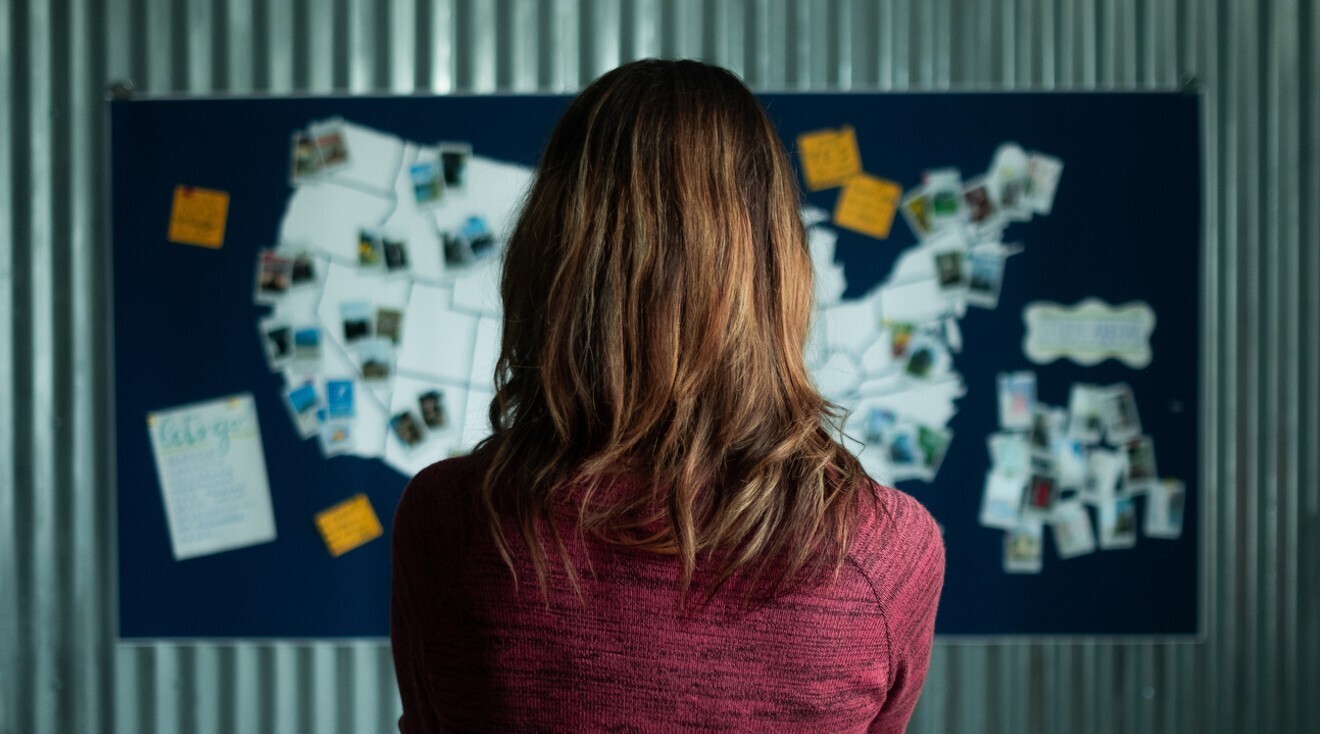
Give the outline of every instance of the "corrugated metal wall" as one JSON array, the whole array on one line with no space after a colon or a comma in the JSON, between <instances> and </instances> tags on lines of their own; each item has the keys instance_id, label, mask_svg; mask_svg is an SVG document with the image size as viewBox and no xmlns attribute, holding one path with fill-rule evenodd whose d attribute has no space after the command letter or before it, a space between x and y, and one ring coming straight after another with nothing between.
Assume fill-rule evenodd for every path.
<instances>
[{"instance_id":1,"label":"corrugated metal wall","mask_svg":"<svg viewBox=\"0 0 1320 734\"><path fill-rule=\"evenodd\" d=\"M108 354L102 98L110 81L128 77L142 94L408 92L572 90L621 61L643 56L698 57L733 67L755 87L779 89L1167 89L1195 76L1205 93L1204 426L1205 643L1201 644L1070 642L938 644L927 690L912 729L923 732L1288 732L1320 729L1320 359L1320 153L1320 12L1308 1L1112 0L902 1L427 0L0 0L0 310L0 491L0 732L371 732L392 730L397 707L388 648L374 644L166 645L116 649L113 641L114 538L107 384Z\"/></svg>"}]
</instances>

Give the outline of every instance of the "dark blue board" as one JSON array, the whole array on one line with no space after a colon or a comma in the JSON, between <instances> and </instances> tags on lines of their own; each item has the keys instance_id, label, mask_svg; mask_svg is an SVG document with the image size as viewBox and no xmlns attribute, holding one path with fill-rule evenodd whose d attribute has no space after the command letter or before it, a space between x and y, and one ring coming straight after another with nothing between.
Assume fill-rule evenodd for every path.
<instances>
[{"instance_id":1,"label":"dark blue board","mask_svg":"<svg viewBox=\"0 0 1320 734\"><path fill-rule=\"evenodd\" d=\"M952 165L971 175L987 169L996 146L1009 140L1062 159L1066 167L1051 214L1009 226L1003 241L1024 241L1025 252L1010 258L998 309L972 309L961 322L965 349L954 361L969 390L950 426L955 436L936 482L900 485L927 505L945 529L949 568L936 631L946 635L1193 635L1199 630L1199 466L1200 138L1198 97L1164 93L996 94L770 94L761 96L789 147L801 132L847 124L855 126L866 171L911 187L925 170ZM465 140L482 156L532 165L568 98L555 96L413 97L144 100L111 103L113 266L120 634L123 639L384 637L388 634L389 519L407 478L378 461L346 457L324 460L314 440L300 440L281 402L282 377L268 369L255 328L266 309L251 302L257 249L272 245L291 190L287 182L290 134L314 120L337 116L418 142ZM997 427L995 375L1016 369L1035 369L1042 401L1064 406L1070 384L1129 382L1138 398L1144 430L1156 440L1160 473L1187 482L1186 524L1180 540L1139 539L1136 547L1059 561L1047 532L1043 573L1013 576L1002 572L1002 532L980 526L977 516L988 459L984 438ZM163 505L144 420L147 412L237 392L252 392L259 412L278 536L275 542L179 562L171 556ZM1037 299L1072 304L1087 296L1113 303L1145 300L1157 315L1151 366L1137 371L1112 360L1087 368L1065 360L1034 366L1022 354L1022 306ZM173 188L180 183L227 191L232 195L225 245L219 252L165 242ZM312 522L313 513L359 491L370 495L388 535L338 558L328 555ZM841 230L837 257L847 270L848 298L860 296L886 277L897 255L916 241L900 217L885 242ZM806 200L831 210L838 191L808 194Z\"/></svg>"}]
</instances>

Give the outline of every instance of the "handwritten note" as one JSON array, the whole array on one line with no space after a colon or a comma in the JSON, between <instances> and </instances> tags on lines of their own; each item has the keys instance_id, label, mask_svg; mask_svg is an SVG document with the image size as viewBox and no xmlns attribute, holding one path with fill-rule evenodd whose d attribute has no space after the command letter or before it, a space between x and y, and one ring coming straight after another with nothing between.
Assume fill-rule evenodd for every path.
<instances>
[{"instance_id":1,"label":"handwritten note","mask_svg":"<svg viewBox=\"0 0 1320 734\"><path fill-rule=\"evenodd\" d=\"M815 191L840 186L863 172L855 131L850 125L835 129L824 129L799 135L797 142L805 180L809 189Z\"/></svg>"},{"instance_id":2,"label":"handwritten note","mask_svg":"<svg viewBox=\"0 0 1320 734\"><path fill-rule=\"evenodd\" d=\"M1152 359L1150 340L1156 321L1154 312L1146 302L1134 302L1116 306L1094 299L1087 299L1071 307L1047 302L1032 302L1024 309L1023 318L1027 328L1023 346L1025 355L1035 363L1043 364L1065 357L1079 364L1090 366L1109 358L1117 359L1130 367L1139 369L1148 366Z\"/></svg>"},{"instance_id":3,"label":"handwritten note","mask_svg":"<svg viewBox=\"0 0 1320 734\"><path fill-rule=\"evenodd\" d=\"M219 248L223 245L229 201L229 193L222 191L179 185L175 189L167 240L177 243L213 248Z\"/></svg>"},{"instance_id":4,"label":"handwritten note","mask_svg":"<svg viewBox=\"0 0 1320 734\"><path fill-rule=\"evenodd\" d=\"M316 524L331 554L337 557L382 535L382 528L366 494L358 494L351 498L318 513L315 518Z\"/></svg>"},{"instance_id":5,"label":"handwritten note","mask_svg":"<svg viewBox=\"0 0 1320 734\"><path fill-rule=\"evenodd\" d=\"M252 396L244 394L147 414L147 422L164 501L174 557L181 560L275 540L276 534L257 416Z\"/></svg>"},{"instance_id":6,"label":"handwritten note","mask_svg":"<svg viewBox=\"0 0 1320 734\"><path fill-rule=\"evenodd\" d=\"M902 191L901 187L896 183L865 174L861 174L850 179L839 195L834 214L834 220L837 225L877 238L883 239L888 237Z\"/></svg>"}]
</instances>

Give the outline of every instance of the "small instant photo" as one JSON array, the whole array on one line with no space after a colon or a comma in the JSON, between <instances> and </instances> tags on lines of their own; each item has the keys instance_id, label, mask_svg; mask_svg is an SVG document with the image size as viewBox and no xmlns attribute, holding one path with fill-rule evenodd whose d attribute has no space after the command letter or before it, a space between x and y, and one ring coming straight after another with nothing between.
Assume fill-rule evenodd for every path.
<instances>
[{"instance_id":1,"label":"small instant photo","mask_svg":"<svg viewBox=\"0 0 1320 734\"><path fill-rule=\"evenodd\" d=\"M430 207L438 205L443 202L444 188L444 178L440 161L436 159L419 159L416 163L412 164L409 169L410 177L413 187L415 201L418 207Z\"/></svg>"},{"instance_id":2,"label":"small instant photo","mask_svg":"<svg viewBox=\"0 0 1320 734\"><path fill-rule=\"evenodd\" d=\"M298 386L285 390L285 399L286 405L301 437L305 439L316 435L319 430L318 412L322 407L315 385L312 381L307 381Z\"/></svg>"},{"instance_id":3,"label":"small instant photo","mask_svg":"<svg viewBox=\"0 0 1320 734\"><path fill-rule=\"evenodd\" d=\"M422 423L412 411L404 411L394 415L390 420L390 430L405 448L412 449L422 444L425 439L425 430Z\"/></svg>"},{"instance_id":4,"label":"small instant photo","mask_svg":"<svg viewBox=\"0 0 1320 734\"><path fill-rule=\"evenodd\" d=\"M440 143L439 148L439 160L441 165L444 186L448 190L462 191L466 189L469 161L472 154L472 145L460 143Z\"/></svg>"},{"instance_id":5,"label":"small instant photo","mask_svg":"<svg viewBox=\"0 0 1320 734\"><path fill-rule=\"evenodd\" d=\"M930 199L930 220L933 229L938 229L959 221L962 216L962 185L960 172L953 168L930 170L923 174L923 187Z\"/></svg>"},{"instance_id":6,"label":"small instant photo","mask_svg":"<svg viewBox=\"0 0 1320 734\"><path fill-rule=\"evenodd\" d=\"M933 256L939 288L944 292L965 290L967 283L966 274L964 270L964 251L957 249L948 249L935 252Z\"/></svg>"},{"instance_id":7,"label":"small instant photo","mask_svg":"<svg viewBox=\"0 0 1320 734\"><path fill-rule=\"evenodd\" d=\"M878 446L884 443L888 432L896 425L896 416L892 411L878 407L871 407L867 414L863 429L863 439L866 444Z\"/></svg>"},{"instance_id":8,"label":"small instant photo","mask_svg":"<svg viewBox=\"0 0 1320 734\"><path fill-rule=\"evenodd\" d=\"M1037 402L1028 435L1028 443L1034 455L1050 456L1052 452L1055 438L1062 434L1063 416L1059 411Z\"/></svg>"},{"instance_id":9,"label":"small instant photo","mask_svg":"<svg viewBox=\"0 0 1320 734\"><path fill-rule=\"evenodd\" d=\"M1118 485L1124 469L1124 460L1117 452L1093 447L1087 453L1087 475L1082 489L1084 498L1096 504L1102 503L1117 495Z\"/></svg>"},{"instance_id":10,"label":"small instant photo","mask_svg":"<svg viewBox=\"0 0 1320 734\"><path fill-rule=\"evenodd\" d=\"M370 338L358 342L356 346L360 362L360 371L364 380L371 381L388 380L393 374L394 346L388 339L376 338Z\"/></svg>"},{"instance_id":11,"label":"small instant photo","mask_svg":"<svg viewBox=\"0 0 1320 734\"><path fill-rule=\"evenodd\" d=\"M387 339L395 346L400 342L403 312L397 309L387 308L378 308L376 312L376 328L375 335L380 338Z\"/></svg>"},{"instance_id":12,"label":"small instant photo","mask_svg":"<svg viewBox=\"0 0 1320 734\"><path fill-rule=\"evenodd\" d=\"M1033 152L1028 155L1025 202L1035 213L1046 215L1050 213L1063 167L1063 163L1058 159L1039 153Z\"/></svg>"},{"instance_id":13,"label":"small instant photo","mask_svg":"<svg viewBox=\"0 0 1320 734\"><path fill-rule=\"evenodd\" d=\"M952 435L950 431L936 429L920 424L917 428L917 444L920 451L920 459L922 468L928 473L926 478L929 482L937 475L952 439Z\"/></svg>"},{"instance_id":14,"label":"small instant photo","mask_svg":"<svg viewBox=\"0 0 1320 734\"><path fill-rule=\"evenodd\" d=\"M1096 547L1095 535L1089 512L1081 502L1071 501L1058 504L1053 513L1051 523L1055 545L1061 559L1068 559L1094 552Z\"/></svg>"},{"instance_id":15,"label":"small instant photo","mask_svg":"<svg viewBox=\"0 0 1320 734\"><path fill-rule=\"evenodd\" d=\"M992 470L986 478L979 520L983 526L1008 530L1018 525L1021 521L1021 508L1026 488L1026 481L1023 475L1008 475Z\"/></svg>"},{"instance_id":16,"label":"small instant photo","mask_svg":"<svg viewBox=\"0 0 1320 734\"><path fill-rule=\"evenodd\" d=\"M448 414L446 409L443 390L431 390L420 395L418 401L422 421L428 429L442 429L448 425Z\"/></svg>"},{"instance_id":17,"label":"small instant photo","mask_svg":"<svg viewBox=\"0 0 1320 734\"><path fill-rule=\"evenodd\" d=\"M1029 159L1025 151L1015 143L1005 143L997 149L992 162L988 180L991 197L999 209L1002 216L1011 221L1027 221L1032 215L1032 209L1027 199L1029 184Z\"/></svg>"},{"instance_id":18,"label":"small instant photo","mask_svg":"<svg viewBox=\"0 0 1320 734\"><path fill-rule=\"evenodd\" d=\"M290 269L290 282L291 288L302 288L314 286L318 281L318 264L315 256L306 250L302 249L290 253L289 258L291 262Z\"/></svg>"},{"instance_id":19,"label":"small instant photo","mask_svg":"<svg viewBox=\"0 0 1320 734\"><path fill-rule=\"evenodd\" d=\"M380 233L370 229L360 229L357 257L359 267L366 268L379 268L383 263L383 246Z\"/></svg>"},{"instance_id":20,"label":"small instant photo","mask_svg":"<svg viewBox=\"0 0 1320 734\"><path fill-rule=\"evenodd\" d=\"M1003 373L998 376L998 388L1000 424L1003 429L1027 429L1032 427L1036 406L1036 376L1034 372L1021 371L1012 373Z\"/></svg>"},{"instance_id":21,"label":"small instant photo","mask_svg":"<svg viewBox=\"0 0 1320 734\"><path fill-rule=\"evenodd\" d=\"M962 191L963 206L971 226L978 232L989 232L1001 228L1003 224L1000 214L993 200L986 176L980 176L967 181Z\"/></svg>"},{"instance_id":22,"label":"small instant photo","mask_svg":"<svg viewBox=\"0 0 1320 734\"><path fill-rule=\"evenodd\" d=\"M1020 433L994 433L989 436L987 442L992 464L992 470L1005 476L1024 478L1030 467L1030 452L1024 435Z\"/></svg>"},{"instance_id":23,"label":"small instant photo","mask_svg":"<svg viewBox=\"0 0 1320 734\"><path fill-rule=\"evenodd\" d=\"M1148 537L1164 539L1177 539L1181 535L1185 511L1186 495L1184 483L1175 479L1163 479L1148 495L1145 519L1145 533Z\"/></svg>"},{"instance_id":24,"label":"small instant photo","mask_svg":"<svg viewBox=\"0 0 1320 734\"><path fill-rule=\"evenodd\" d=\"M262 250L259 256L256 289L256 303L276 303L290 289L291 283L292 260L272 250Z\"/></svg>"},{"instance_id":25,"label":"small instant photo","mask_svg":"<svg viewBox=\"0 0 1320 734\"><path fill-rule=\"evenodd\" d=\"M886 330L889 334L891 355L895 360L904 360L908 354L915 328L915 324L904 322L886 322Z\"/></svg>"},{"instance_id":26,"label":"small instant photo","mask_svg":"<svg viewBox=\"0 0 1320 734\"><path fill-rule=\"evenodd\" d=\"M343 420L336 420L329 417L327 409L322 409L318 412L320 417L319 440L323 455L327 457L339 455L350 452L355 448L353 438L352 425L351 421Z\"/></svg>"},{"instance_id":27,"label":"small instant photo","mask_svg":"<svg viewBox=\"0 0 1320 734\"><path fill-rule=\"evenodd\" d=\"M998 252L989 252L972 250L967 259L968 277L966 299L970 305L990 309L996 308L1002 284L1006 258Z\"/></svg>"},{"instance_id":28,"label":"small instant photo","mask_svg":"<svg viewBox=\"0 0 1320 734\"><path fill-rule=\"evenodd\" d=\"M307 134L302 131L295 131L291 137L291 158L290 181L292 185L297 186L300 182L318 175L324 167L320 152L317 148L314 140Z\"/></svg>"},{"instance_id":29,"label":"small instant photo","mask_svg":"<svg viewBox=\"0 0 1320 734\"><path fill-rule=\"evenodd\" d=\"M952 364L952 359L947 347L943 342L932 334L923 332L913 339L907 354L907 360L904 370L907 376L919 379L927 379L946 373Z\"/></svg>"},{"instance_id":30,"label":"small instant photo","mask_svg":"<svg viewBox=\"0 0 1320 734\"><path fill-rule=\"evenodd\" d=\"M1022 513L1023 517L1045 517L1049 515L1058 501L1059 493L1056 477L1040 465L1035 465L1031 473L1023 499Z\"/></svg>"},{"instance_id":31,"label":"small instant photo","mask_svg":"<svg viewBox=\"0 0 1320 734\"><path fill-rule=\"evenodd\" d=\"M292 366L300 371L313 371L319 367L322 353L320 327L314 324L297 326L293 330L293 355Z\"/></svg>"},{"instance_id":32,"label":"small instant photo","mask_svg":"<svg viewBox=\"0 0 1320 734\"><path fill-rule=\"evenodd\" d=\"M345 136L343 120L339 118L334 118L330 120L312 125L310 131L322 160L324 170L328 171L343 167L349 163L349 152Z\"/></svg>"},{"instance_id":33,"label":"small instant photo","mask_svg":"<svg viewBox=\"0 0 1320 734\"><path fill-rule=\"evenodd\" d=\"M1071 387L1068 408L1069 416L1068 435L1090 445L1098 445L1102 440L1104 429L1104 422L1101 410L1100 391L1097 386L1086 384L1075 384Z\"/></svg>"},{"instance_id":34,"label":"small instant photo","mask_svg":"<svg viewBox=\"0 0 1320 734\"><path fill-rule=\"evenodd\" d=\"M1159 486L1153 439L1143 436L1131 440L1124 444L1123 450L1126 461L1122 489L1125 494L1131 494L1145 492Z\"/></svg>"},{"instance_id":35,"label":"small instant photo","mask_svg":"<svg viewBox=\"0 0 1320 734\"><path fill-rule=\"evenodd\" d=\"M1136 542L1136 503L1132 497L1112 497L1098 504L1098 517L1100 532L1100 547L1104 549L1132 548Z\"/></svg>"},{"instance_id":36,"label":"small instant photo","mask_svg":"<svg viewBox=\"0 0 1320 734\"><path fill-rule=\"evenodd\" d=\"M340 311L342 322L344 340L346 344L352 344L372 337L373 317L371 303L363 301L340 303Z\"/></svg>"},{"instance_id":37,"label":"small instant photo","mask_svg":"<svg viewBox=\"0 0 1320 734\"><path fill-rule=\"evenodd\" d=\"M293 356L293 331L287 323L278 319L267 319L260 322L260 332L270 368L274 370L279 370L288 364Z\"/></svg>"},{"instance_id":38,"label":"small instant photo","mask_svg":"<svg viewBox=\"0 0 1320 734\"><path fill-rule=\"evenodd\" d=\"M382 243L385 267L388 272L394 272L407 271L409 264L408 251L406 241L402 239L383 238Z\"/></svg>"},{"instance_id":39,"label":"small instant photo","mask_svg":"<svg viewBox=\"0 0 1320 734\"><path fill-rule=\"evenodd\" d=\"M900 209L910 228L920 241L933 232L933 223L931 217L931 202L924 187L916 187L900 200Z\"/></svg>"},{"instance_id":40,"label":"small instant photo","mask_svg":"<svg viewBox=\"0 0 1320 734\"><path fill-rule=\"evenodd\" d=\"M1011 528L1005 535L1003 569L1009 573L1040 573L1043 565L1043 524L1039 521L1025 521Z\"/></svg>"},{"instance_id":41,"label":"small instant photo","mask_svg":"<svg viewBox=\"0 0 1320 734\"><path fill-rule=\"evenodd\" d=\"M1142 432L1135 398L1129 386L1124 383L1112 386L1102 392L1100 396L1101 413L1104 418L1106 438L1111 445L1119 445L1139 436Z\"/></svg>"},{"instance_id":42,"label":"small instant photo","mask_svg":"<svg viewBox=\"0 0 1320 734\"><path fill-rule=\"evenodd\" d=\"M356 414L355 401L355 381L350 378L341 378L339 379L329 379L325 381L327 418L331 420L344 420L354 418Z\"/></svg>"},{"instance_id":43,"label":"small instant photo","mask_svg":"<svg viewBox=\"0 0 1320 734\"><path fill-rule=\"evenodd\" d=\"M1058 482L1060 487L1081 490L1085 487L1088 472L1087 447L1082 441L1067 435L1057 435L1052 440L1052 458Z\"/></svg>"},{"instance_id":44,"label":"small instant photo","mask_svg":"<svg viewBox=\"0 0 1320 734\"><path fill-rule=\"evenodd\" d=\"M450 269L464 267L469 265L476 260L466 240L458 232L444 232L441 236L445 265Z\"/></svg>"},{"instance_id":45,"label":"small instant photo","mask_svg":"<svg viewBox=\"0 0 1320 734\"><path fill-rule=\"evenodd\" d=\"M924 473L922 453L916 429L911 425L897 424L885 432L885 456L893 472L895 481L914 478Z\"/></svg>"},{"instance_id":46,"label":"small instant photo","mask_svg":"<svg viewBox=\"0 0 1320 734\"><path fill-rule=\"evenodd\" d=\"M496 241L494 233L484 217L476 216L469 216L465 222L460 233L467 244L473 258L480 260L494 253Z\"/></svg>"}]
</instances>

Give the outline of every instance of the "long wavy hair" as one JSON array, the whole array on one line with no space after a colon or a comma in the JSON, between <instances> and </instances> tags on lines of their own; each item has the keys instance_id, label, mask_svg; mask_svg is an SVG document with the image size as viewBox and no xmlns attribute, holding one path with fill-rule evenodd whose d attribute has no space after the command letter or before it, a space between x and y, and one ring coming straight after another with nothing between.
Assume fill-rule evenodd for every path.
<instances>
[{"instance_id":1,"label":"long wavy hair","mask_svg":"<svg viewBox=\"0 0 1320 734\"><path fill-rule=\"evenodd\" d=\"M484 468L481 494L496 547L518 582L502 523L512 516L523 537L548 606L545 562L538 525L545 520L580 601L579 579L554 523L553 505L574 487L585 491L577 511L577 528L614 544L679 559L678 608L686 601L700 556L721 562L701 606L706 607L728 580L755 575L743 600L756 608L817 580L831 557L836 579L856 534L860 493L875 497L875 486L840 441L842 410L817 393L805 365L804 350L812 308L813 278L796 179L776 131L753 94L732 72L700 62L647 60L626 64L598 78L572 102L553 132L506 249L501 286L505 320L489 415L493 432L473 450ZM598 488L624 480L631 489L601 506L590 501ZM667 519L658 533L641 529Z\"/></svg>"}]
</instances>

